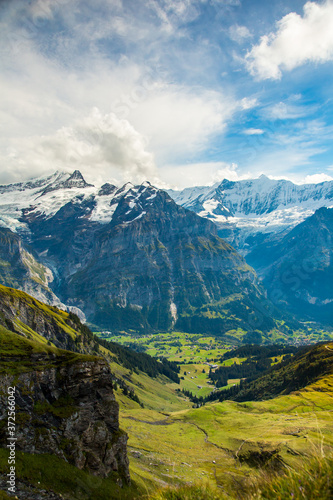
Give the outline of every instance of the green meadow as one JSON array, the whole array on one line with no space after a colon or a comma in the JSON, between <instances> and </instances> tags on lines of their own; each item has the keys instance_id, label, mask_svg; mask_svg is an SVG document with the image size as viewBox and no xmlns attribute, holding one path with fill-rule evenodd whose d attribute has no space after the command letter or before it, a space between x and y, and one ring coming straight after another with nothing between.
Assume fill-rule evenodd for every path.
<instances>
[{"instance_id":1,"label":"green meadow","mask_svg":"<svg viewBox=\"0 0 333 500\"><path fill-rule=\"evenodd\" d=\"M111 363L111 369L122 376L139 397L144 407L124 396L119 388L115 393L120 405L120 425L129 435L128 445L131 475L136 484L154 498L186 499L205 498L240 498L256 498L256 485L263 481L263 475L272 482L276 475L284 477L287 472L309 468L308 461L331 456L333 448L333 375L329 374L301 390L264 401L253 401L238 403L233 401L215 402L196 408L178 389L186 389L198 396L207 396L215 387L208 377L210 366L217 364L229 366L242 363L246 358L230 358L221 363L220 358L231 346L218 339L174 332L135 339L139 345L146 347L146 352L179 362L180 370L180 384L172 383L162 376L152 379L141 373L135 373ZM189 491L196 488L198 484L207 491L199 496L191 496ZM121 342L128 345L134 340L132 336L122 335ZM271 357L272 365L282 360L283 356ZM179 497L174 492L185 486L184 492ZM229 386L240 382L235 379L228 381ZM289 489L286 495L277 498L290 498ZM156 488L161 488L160 497L156 492ZM269 493L267 498L276 498Z\"/></svg>"},{"instance_id":2,"label":"green meadow","mask_svg":"<svg viewBox=\"0 0 333 500\"><path fill-rule=\"evenodd\" d=\"M259 479L263 469L269 473L279 473L290 468L298 468L312 457L330 456L333 448L333 400L332 396L333 376L331 375L300 391L268 401L239 403L228 401L208 404L198 409L188 408L186 401L182 410L160 412L157 400L157 409L125 408L120 398L120 408L121 426L129 435L128 445L132 478L138 483L152 490L158 485L166 486L171 485L194 484L199 481L234 495L246 490L249 479Z\"/></svg>"}]
</instances>

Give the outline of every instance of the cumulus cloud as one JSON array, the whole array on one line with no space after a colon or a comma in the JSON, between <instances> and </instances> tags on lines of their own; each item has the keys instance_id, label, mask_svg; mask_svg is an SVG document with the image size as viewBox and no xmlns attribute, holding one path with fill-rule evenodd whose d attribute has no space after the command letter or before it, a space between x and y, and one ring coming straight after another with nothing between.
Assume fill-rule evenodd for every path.
<instances>
[{"instance_id":1,"label":"cumulus cloud","mask_svg":"<svg viewBox=\"0 0 333 500\"><path fill-rule=\"evenodd\" d=\"M333 0L327 0L322 4L307 2L304 7L304 17L292 12L285 16L278 22L276 31L262 37L259 44L254 46L246 55L246 61L247 67L251 74L261 79L280 79L283 71L289 71L308 62L321 63L333 60Z\"/></svg>"},{"instance_id":2,"label":"cumulus cloud","mask_svg":"<svg viewBox=\"0 0 333 500\"><path fill-rule=\"evenodd\" d=\"M130 111L129 120L141 133L149 139L149 147L155 152L160 164L170 163L177 157L188 157L202 150L211 138L218 133L223 133L234 112L238 109L237 101L218 92L187 89L183 87L174 85L168 85L149 93L144 101Z\"/></svg>"},{"instance_id":3,"label":"cumulus cloud","mask_svg":"<svg viewBox=\"0 0 333 500\"><path fill-rule=\"evenodd\" d=\"M317 174L307 175L304 180L303 183L310 184L314 184L323 182L328 181L332 181L333 179L331 176L324 173L321 173Z\"/></svg>"},{"instance_id":4,"label":"cumulus cloud","mask_svg":"<svg viewBox=\"0 0 333 500\"><path fill-rule=\"evenodd\" d=\"M20 172L24 170L29 171L30 175L39 175L46 171L63 170L72 171L78 168L91 182L111 180L120 183L129 180L133 182L142 182L148 178L153 182L158 181L157 173L153 155L147 151L145 139L134 128L127 120L120 120L112 113L103 115L96 107L89 115L77 121L70 127L62 127L53 135L31 138L22 142L20 150L12 149L7 158L7 166L11 163L17 167Z\"/></svg>"}]
</instances>

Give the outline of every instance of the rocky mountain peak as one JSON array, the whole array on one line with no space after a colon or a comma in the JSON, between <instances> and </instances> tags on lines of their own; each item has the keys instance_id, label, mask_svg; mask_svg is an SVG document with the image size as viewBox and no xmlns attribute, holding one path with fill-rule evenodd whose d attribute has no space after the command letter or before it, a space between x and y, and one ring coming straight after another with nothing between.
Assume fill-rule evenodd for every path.
<instances>
[{"instance_id":1,"label":"rocky mountain peak","mask_svg":"<svg viewBox=\"0 0 333 500\"><path fill-rule=\"evenodd\" d=\"M118 189L115 185L108 183L106 183L102 185L98 193L99 196L107 196L112 194Z\"/></svg>"},{"instance_id":2,"label":"rocky mountain peak","mask_svg":"<svg viewBox=\"0 0 333 500\"><path fill-rule=\"evenodd\" d=\"M79 170L75 170L69 177L62 180L62 178L58 181L47 186L45 190L43 191L42 195L54 190L63 189L80 188L93 187L93 185L87 183Z\"/></svg>"}]
</instances>

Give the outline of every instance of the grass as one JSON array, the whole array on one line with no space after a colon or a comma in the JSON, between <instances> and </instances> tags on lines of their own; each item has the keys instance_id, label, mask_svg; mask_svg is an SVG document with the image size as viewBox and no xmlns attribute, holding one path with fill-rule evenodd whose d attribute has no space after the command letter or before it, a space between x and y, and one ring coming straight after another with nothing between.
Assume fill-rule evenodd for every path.
<instances>
[{"instance_id":1,"label":"grass","mask_svg":"<svg viewBox=\"0 0 333 500\"><path fill-rule=\"evenodd\" d=\"M222 491L217 492L216 489L204 484L185 485L180 487L167 488L161 489L149 496L149 500L214 500L230 498L234 499L253 500L285 500L289 499L298 500L309 500L314 499L327 500L331 500L333 496L333 460L331 456L327 458L319 456L304 464L300 471L290 469L281 475L273 475L265 472L261 472L260 476L254 480L250 479L240 487L236 485L232 490Z\"/></svg>"},{"instance_id":2,"label":"grass","mask_svg":"<svg viewBox=\"0 0 333 500\"><path fill-rule=\"evenodd\" d=\"M332 457L327 458L319 456L304 465L299 471L295 470L289 470L281 477L271 478L263 477L257 486L257 492L251 495L252 499L269 500L283 500L289 498L296 500L310 499L331 500L333 497L333 461Z\"/></svg>"},{"instance_id":3,"label":"grass","mask_svg":"<svg viewBox=\"0 0 333 500\"><path fill-rule=\"evenodd\" d=\"M150 500L220 500L227 497L222 493L222 494L212 490L209 486L205 485L196 484L194 485L183 486L176 488L161 489L157 492L149 497Z\"/></svg>"},{"instance_id":4,"label":"grass","mask_svg":"<svg viewBox=\"0 0 333 500\"><path fill-rule=\"evenodd\" d=\"M35 370L39 371L56 366L63 366L82 361L92 361L98 358L95 356L83 355L49 346L44 343L36 341L29 340L0 326L0 351L1 359L0 374L14 375ZM38 359L34 359L37 354L43 355Z\"/></svg>"},{"instance_id":5,"label":"grass","mask_svg":"<svg viewBox=\"0 0 333 500\"><path fill-rule=\"evenodd\" d=\"M120 407L120 416L121 426L129 435L128 447L129 451L131 476L137 481L151 485L177 485L181 486L190 481L194 484L200 478L213 488L219 487L229 490L236 484L241 485L246 483L248 477L259 477L258 465L271 473L276 465L284 464L288 467L296 467L306 458L317 454L319 448L328 454L333 447L333 422L331 417L333 409L333 374L324 378L296 393L266 401L239 403L228 401L221 403L213 403L197 409L184 409L168 413L140 408L133 409Z\"/></svg>"},{"instance_id":6,"label":"grass","mask_svg":"<svg viewBox=\"0 0 333 500\"><path fill-rule=\"evenodd\" d=\"M45 454L29 454L16 451L16 476L17 478L34 486L39 489L43 489L61 494L70 500L88 500L92 499L105 500L128 500L138 498L142 498L144 491L139 489L135 483L130 486L125 486L122 488L115 482L115 478L101 478L88 473L73 466L53 455ZM8 450L0 448L0 472L4 475L8 473Z\"/></svg>"}]
</instances>

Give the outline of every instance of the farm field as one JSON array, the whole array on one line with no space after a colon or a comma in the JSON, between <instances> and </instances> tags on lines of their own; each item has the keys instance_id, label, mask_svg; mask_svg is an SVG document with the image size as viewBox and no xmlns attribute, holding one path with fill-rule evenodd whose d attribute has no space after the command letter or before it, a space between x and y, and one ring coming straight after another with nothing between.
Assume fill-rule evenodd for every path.
<instances>
[{"instance_id":1,"label":"farm field","mask_svg":"<svg viewBox=\"0 0 333 500\"><path fill-rule=\"evenodd\" d=\"M191 392L194 396L201 397L207 397L214 389L214 384L208 378L210 368L215 367L219 364L229 366L233 363L240 363L245 359L233 358L222 363L220 362L221 356L231 349L237 346L233 344L229 344L213 336L205 336L180 332L173 332L142 336L138 336L130 334L124 334L120 336L113 336L103 333L98 334L99 337L109 341L116 342L139 351L143 351L152 356L157 357L163 356L169 360L177 363L180 367L180 384L167 384L172 390L183 389ZM232 380L226 387L239 383L239 380Z\"/></svg>"}]
</instances>

